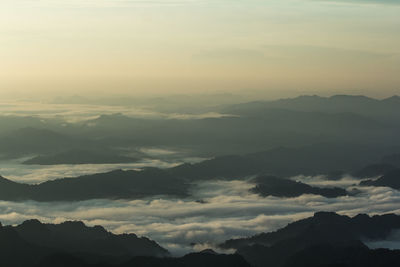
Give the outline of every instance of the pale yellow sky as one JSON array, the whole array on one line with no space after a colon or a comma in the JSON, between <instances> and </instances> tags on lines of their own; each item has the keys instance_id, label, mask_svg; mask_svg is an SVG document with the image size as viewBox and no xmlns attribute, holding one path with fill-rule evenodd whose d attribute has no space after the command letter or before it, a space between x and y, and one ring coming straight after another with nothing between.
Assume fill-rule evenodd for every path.
<instances>
[{"instance_id":1,"label":"pale yellow sky","mask_svg":"<svg viewBox=\"0 0 400 267\"><path fill-rule=\"evenodd\" d=\"M0 0L0 92L5 95L12 92L27 93L50 92L55 94L88 93L178 93L259 90L266 94L279 92L308 93L363 93L378 97L400 93L400 7L395 0L380 1L368 0L341 1L295 0L137 0Z\"/></svg>"}]
</instances>

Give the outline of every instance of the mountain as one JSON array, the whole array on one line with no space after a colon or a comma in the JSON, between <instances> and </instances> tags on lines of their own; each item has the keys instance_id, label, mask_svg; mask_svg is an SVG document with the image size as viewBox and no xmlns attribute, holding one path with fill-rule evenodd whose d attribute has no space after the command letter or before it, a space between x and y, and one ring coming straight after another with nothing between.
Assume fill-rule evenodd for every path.
<instances>
[{"instance_id":1,"label":"mountain","mask_svg":"<svg viewBox=\"0 0 400 267\"><path fill-rule=\"evenodd\" d=\"M393 252L386 250L382 252L382 256L376 255L379 251L370 250L364 245L362 241L375 240L383 240L389 237L393 231L400 229L400 216L393 214L370 216L363 214L358 215L354 217L350 217L328 212L318 212L312 217L297 221L275 232L264 233L248 238L236 239L228 240L220 246L226 249L236 249L238 254L243 256L248 262L254 266L326 266L336 266L328 264L336 264L338 259L347 259L338 266L363 266L361 265L349 265L354 258L350 257L353 254L345 254L350 251L359 251L360 253L356 258L360 257L364 262L370 257L377 257L384 258L388 255L395 254L396 264L400 263L400 251ZM326 262L317 262L322 258ZM296 262L301 262L301 265L296 265Z\"/></svg>"},{"instance_id":2,"label":"mountain","mask_svg":"<svg viewBox=\"0 0 400 267\"><path fill-rule=\"evenodd\" d=\"M179 258L171 258L169 252L153 241L144 237L138 237L134 234L125 234L117 235L109 232L100 226L89 227L79 221L69 221L58 224L45 224L33 219L16 226L0 226L0 266L15 267L72 267L128 267L132 266L143 267L169 266L198 267L208 266L213 267L251 267L240 255L226 255L207 250L197 253L191 253Z\"/></svg>"},{"instance_id":3,"label":"mountain","mask_svg":"<svg viewBox=\"0 0 400 267\"><path fill-rule=\"evenodd\" d=\"M232 154L245 154L268 150L278 147L297 147L328 143L337 145L346 144L348 151L352 151L354 146L375 146L388 147L400 142L400 123L396 115L400 106L396 97L384 100L378 100L360 96L342 96L326 97L306 96L290 99L283 99L275 101L255 102L233 105L224 108L224 116L210 118L204 117L192 118L182 114L166 117L161 116L134 118L119 113L105 115L75 123L67 123L61 120L30 123L28 128L16 129L10 126L9 130L0 132L0 152L9 157L14 157L38 155L52 155L73 149L92 150L96 148L143 147L170 147L189 151L195 156L204 156L211 157ZM387 153L399 153L400 150L394 150Z\"/></svg>"},{"instance_id":4,"label":"mountain","mask_svg":"<svg viewBox=\"0 0 400 267\"><path fill-rule=\"evenodd\" d=\"M383 267L387 267L398 266L400 262L400 250L378 249L371 250L360 242L354 242L354 244L336 246L328 244L322 244L309 247L298 252L294 255L285 263L285 267L343 267L374 267L378 266Z\"/></svg>"},{"instance_id":5,"label":"mountain","mask_svg":"<svg viewBox=\"0 0 400 267\"><path fill-rule=\"evenodd\" d=\"M119 170L103 173L82 176L75 178L66 178L50 181L35 185L22 184L10 181L0 176L0 199L16 201L28 200L45 201L77 201L81 200L105 198L112 199L134 199L158 195L167 195L185 197L187 193L188 184L183 180L169 174L161 169L150 168L142 171L127 171Z\"/></svg>"},{"instance_id":6,"label":"mountain","mask_svg":"<svg viewBox=\"0 0 400 267\"><path fill-rule=\"evenodd\" d=\"M352 173L352 176L359 178L367 178L380 177L396 169L400 168L400 154L396 153L396 154L384 155L378 163L370 164Z\"/></svg>"},{"instance_id":7,"label":"mountain","mask_svg":"<svg viewBox=\"0 0 400 267\"><path fill-rule=\"evenodd\" d=\"M195 182L213 179L246 179L251 176L269 176L288 177L301 174L306 175L331 174L338 170L349 173L370 161L374 162L382 156L387 154L387 150L381 147L373 148L362 146L353 146L350 151L346 145L319 144L297 148L278 148L267 151L243 155L222 156L194 164L185 164L167 169L147 168L139 171L135 170L126 171L118 170L106 173L101 173L71 178L64 178L35 185L31 185L16 183L0 177L0 199L5 200L67 201L75 201L100 198L117 199L135 199L159 195L166 195L182 197L188 196L188 188ZM263 182L253 191L263 195L271 194L283 197L306 193L310 193L333 197L347 194L344 190L338 188L332 189L316 188L303 184L282 180L275 180L276 184ZM271 188L277 189L275 193Z\"/></svg>"},{"instance_id":8,"label":"mountain","mask_svg":"<svg viewBox=\"0 0 400 267\"><path fill-rule=\"evenodd\" d=\"M23 164L49 165L66 164L104 164L127 163L131 163L137 161L138 159L126 156L119 155L116 151L110 150L90 150L74 149L54 154L38 156L23 162Z\"/></svg>"},{"instance_id":9,"label":"mountain","mask_svg":"<svg viewBox=\"0 0 400 267\"><path fill-rule=\"evenodd\" d=\"M123 267L140 266L143 267L214 267L250 267L251 265L244 260L240 255L236 254L231 255L227 255L205 252L201 252L199 253L191 253L184 256L180 258L159 259L155 258L135 258L119 267Z\"/></svg>"},{"instance_id":10,"label":"mountain","mask_svg":"<svg viewBox=\"0 0 400 267\"><path fill-rule=\"evenodd\" d=\"M300 196L304 194L311 194L320 195L329 198L333 198L341 196L345 196L349 194L345 189L334 187L336 188L325 188L315 187L299 182L273 176L259 176L251 181L256 183L256 186L249 191L256 193L262 196L291 197L296 197Z\"/></svg>"},{"instance_id":11,"label":"mountain","mask_svg":"<svg viewBox=\"0 0 400 267\"><path fill-rule=\"evenodd\" d=\"M0 227L0 260L1 266L16 266L20 267L25 266L34 266L47 257L59 253L63 253L74 255L85 261L94 263L99 262L107 262L117 263L121 261L128 260L136 256L145 256L164 257L169 255L168 251L161 247L155 242L143 237L140 238L133 234L116 235L108 232L100 226L90 227L85 226L82 222L66 222L59 224L44 224L36 220L29 220L17 226L4 226Z\"/></svg>"},{"instance_id":12,"label":"mountain","mask_svg":"<svg viewBox=\"0 0 400 267\"><path fill-rule=\"evenodd\" d=\"M44 224L36 220L29 220L17 226L0 226L0 265L10 267L59 267L63 266L86 267L199 267L256 267L260 266L283 267L319 267L323 266L360 267L368 267L379 266L385 267L398 266L400 262L400 250L376 249L370 249L362 242L372 240L382 240L390 236L394 230L400 230L400 216L392 214L371 216L360 214L354 217L343 216L329 212L318 212L312 217L294 222L275 232L261 234L253 237L226 241L221 247L226 248L234 248L238 252L229 255L219 254L209 249L201 252L191 253L179 258L170 257L167 251L154 242L146 238L140 238L133 234L116 235L108 232L101 226L87 227L81 222L66 222L59 224Z\"/></svg>"},{"instance_id":13,"label":"mountain","mask_svg":"<svg viewBox=\"0 0 400 267\"><path fill-rule=\"evenodd\" d=\"M52 130L27 127L12 131L1 135L0 138L0 150L2 154L9 158L12 157L18 157L35 154L42 154L53 153L59 151L63 151L74 148L91 147L95 147L94 143L88 140L63 134Z\"/></svg>"},{"instance_id":14,"label":"mountain","mask_svg":"<svg viewBox=\"0 0 400 267\"><path fill-rule=\"evenodd\" d=\"M69 132L104 141L113 146L166 146L183 148L200 154L215 155L251 153L262 150L268 150L278 146L292 147L325 143L368 145L375 145L388 146L399 141L400 125L390 112L381 116L374 116L379 110L390 105L380 101L360 96L337 96L329 98L324 98L315 96L266 102L254 102L229 106L222 110L226 116L215 118L191 119L155 119L133 118L120 114L103 115L98 118L82 122L79 127L69 129ZM399 109L400 105L390 104Z\"/></svg>"},{"instance_id":15,"label":"mountain","mask_svg":"<svg viewBox=\"0 0 400 267\"><path fill-rule=\"evenodd\" d=\"M336 95L329 97L322 97L314 95L305 95L294 98L282 99L271 101L261 101L232 105L224 107L222 111L227 113L234 114L248 115L262 112L269 109L284 109L296 111L308 112L343 113L350 113L357 114L385 121L397 121L396 116L400 111L400 96L394 96L381 100L375 99L360 95Z\"/></svg>"},{"instance_id":16,"label":"mountain","mask_svg":"<svg viewBox=\"0 0 400 267\"><path fill-rule=\"evenodd\" d=\"M202 176L198 177L190 176L185 176L186 170L182 169L187 165L177 169L173 168L164 170L163 169L149 168L139 171L134 170L128 171L118 170L105 173L101 173L73 178L65 178L49 181L39 184L33 185L17 183L9 180L0 176L0 199L4 200L19 201L27 200L44 201L75 201L104 198L109 199L137 199L160 195L166 195L178 197L188 197L190 192L189 188L193 182L210 179L220 179L223 177L215 176ZM339 188L320 188L282 178L264 176L253 179L252 182L258 184L250 191L264 196L271 195L279 197L292 197L299 196L303 194L316 194L331 198L349 194L346 190Z\"/></svg>"},{"instance_id":17,"label":"mountain","mask_svg":"<svg viewBox=\"0 0 400 267\"><path fill-rule=\"evenodd\" d=\"M400 190L400 169L394 169L392 170L387 172L381 177L375 180L370 179L370 180L361 181L359 185L366 186L381 186L390 187L394 189Z\"/></svg>"},{"instance_id":18,"label":"mountain","mask_svg":"<svg viewBox=\"0 0 400 267\"><path fill-rule=\"evenodd\" d=\"M287 177L301 174L308 175L328 174L337 171L346 172L350 173L363 167L369 162L375 162L379 161L381 157L388 154L390 150L397 150L397 147L393 146L387 147L367 145L361 145L345 143L316 143L316 144L297 147L279 147L265 151L240 155L233 155L221 156L195 164L186 164L170 169L171 173L188 178L199 179L218 177L227 178L240 178L245 176L260 175L266 174L270 175Z\"/></svg>"},{"instance_id":19,"label":"mountain","mask_svg":"<svg viewBox=\"0 0 400 267\"><path fill-rule=\"evenodd\" d=\"M19 129L30 127L31 128L42 128L44 127L53 124L48 120L46 120L41 118L30 116L16 116L8 115L10 116L0 115L0 125L2 126L0 130L0 135L15 131Z\"/></svg>"}]
</instances>

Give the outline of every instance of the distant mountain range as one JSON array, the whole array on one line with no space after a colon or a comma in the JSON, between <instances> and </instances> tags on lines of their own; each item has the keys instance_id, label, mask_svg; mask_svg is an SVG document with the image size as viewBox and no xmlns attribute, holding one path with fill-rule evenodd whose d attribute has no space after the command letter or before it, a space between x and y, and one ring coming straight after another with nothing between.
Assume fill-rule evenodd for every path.
<instances>
[{"instance_id":1,"label":"distant mountain range","mask_svg":"<svg viewBox=\"0 0 400 267\"><path fill-rule=\"evenodd\" d=\"M165 147L182 148L197 156L218 156L230 154L245 154L268 150L278 147L294 147L311 146L322 142L347 147L348 152L359 146L380 146L387 149L400 141L400 120L398 115L400 111L400 97L396 96L382 100L373 99L363 96L351 96L342 95L329 97L308 96L272 101L262 101L223 106L210 111L222 112L229 116L214 118L192 119L134 118L120 113L105 115L99 114L98 118L72 123L65 122L60 119L47 119L43 121L36 118L29 121L30 117L0 117L0 123L4 122L0 134L0 154L6 158L37 155L49 157L75 149L91 151L96 149L103 152L120 147ZM400 153L399 149L391 153Z\"/></svg>"},{"instance_id":2,"label":"distant mountain range","mask_svg":"<svg viewBox=\"0 0 400 267\"><path fill-rule=\"evenodd\" d=\"M358 114L364 116L386 121L394 120L399 121L398 115L400 111L400 96L395 95L391 97L381 100L359 95L336 95L329 97L323 97L315 95L305 95L294 98L282 99L271 101L259 101L240 104L231 105L223 108L222 111L228 113L234 114L249 115L264 112L269 109L282 109L306 112L321 112L334 114L347 113Z\"/></svg>"}]
</instances>

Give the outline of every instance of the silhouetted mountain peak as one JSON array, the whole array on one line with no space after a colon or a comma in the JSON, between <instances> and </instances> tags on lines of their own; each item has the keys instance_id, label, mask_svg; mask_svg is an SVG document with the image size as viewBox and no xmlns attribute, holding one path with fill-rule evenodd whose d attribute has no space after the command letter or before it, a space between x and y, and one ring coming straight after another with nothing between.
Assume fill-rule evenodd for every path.
<instances>
[{"instance_id":1,"label":"silhouetted mountain peak","mask_svg":"<svg viewBox=\"0 0 400 267\"><path fill-rule=\"evenodd\" d=\"M25 236L27 238L37 240L43 240L43 239L48 241L48 239L51 233L50 232L46 225L41 223L39 220L35 219L30 219L32 220L27 220L22 223L14 228L21 236Z\"/></svg>"},{"instance_id":2,"label":"silhouetted mountain peak","mask_svg":"<svg viewBox=\"0 0 400 267\"><path fill-rule=\"evenodd\" d=\"M201 251L198 253L207 254L218 255L218 253L211 249L205 249Z\"/></svg>"}]
</instances>

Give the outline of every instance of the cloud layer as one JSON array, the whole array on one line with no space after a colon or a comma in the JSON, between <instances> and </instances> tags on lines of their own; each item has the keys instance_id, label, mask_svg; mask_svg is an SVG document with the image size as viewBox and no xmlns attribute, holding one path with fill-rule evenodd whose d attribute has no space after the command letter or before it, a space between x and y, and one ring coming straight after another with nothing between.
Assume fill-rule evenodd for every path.
<instances>
[{"instance_id":1,"label":"cloud layer","mask_svg":"<svg viewBox=\"0 0 400 267\"><path fill-rule=\"evenodd\" d=\"M37 218L45 222L61 222L67 220L81 220L90 225L102 225L114 232L118 233L133 232L139 235L148 236L163 245L177 255L182 254L194 249L203 249L230 238L253 235L257 233L275 230L293 221L310 216L316 211L333 211L348 215L354 215L360 213L378 214L394 212L400 214L399 203L400 195L398 191L382 187L362 187L360 195L329 199L314 195L304 195L300 197L283 199L274 197L262 198L248 191L253 185L243 181L214 181L198 184L193 190L193 197L186 199L156 198L130 201L108 200L94 200L74 203L0 202L0 221L4 224L15 224L31 218ZM349 177L344 181L338 181L336 185L349 184ZM315 177L310 179L324 183L322 177ZM334 186L333 182L329 182L329 186ZM192 248L191 243L198 244Z\"/></svg>"},{"instance_id":2,"label":"cloud layer","mask_svg":"<svg viewBox=\"0 0 400 267\"><path fill-rule=\"evenodd\" d=\"M175 119L192 119L215 118L223 117L228 115L211 112L200 114L168 113L159 112L141 107L109 105L62 104L56 104L22 101L14 101L10 102L0 102L0 114L3 116L9 116L36 117L44 119L61 119L70 123L74 123L98 118L101 115L123 114L123 115L134 118L152 118Z\"/></svg>"}]
</instances>

